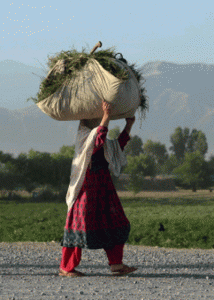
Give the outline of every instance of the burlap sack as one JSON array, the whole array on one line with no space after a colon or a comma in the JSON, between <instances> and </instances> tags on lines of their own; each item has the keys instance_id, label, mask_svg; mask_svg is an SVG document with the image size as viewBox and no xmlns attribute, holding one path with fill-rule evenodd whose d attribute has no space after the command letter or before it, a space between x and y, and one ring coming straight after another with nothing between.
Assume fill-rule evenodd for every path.
<instances>
[{"instance_id":1,"label":"burlap sack","mask_svg":"<svg viewBox=\"0 0 214 300\"><path fill-rule=\"evenodd\" d=\"M51 118L62 121L102 118L103 114L102 105L102 99L112 104L111 120L133 117L140 103L140 88L137 79L129 67L121 61L115 59L111 59L122 68L128 69L129 79L124 82L114 76L107 71L94 59L90 59L83 68L82 70L77 73L76 77L72 77L69 81L64 83L62 87L49 97L36 104L43 112L51 117ZM48 76L53 72L64 72L63 60L57 63L49 73Z\"/></svg>"}]
</instances>

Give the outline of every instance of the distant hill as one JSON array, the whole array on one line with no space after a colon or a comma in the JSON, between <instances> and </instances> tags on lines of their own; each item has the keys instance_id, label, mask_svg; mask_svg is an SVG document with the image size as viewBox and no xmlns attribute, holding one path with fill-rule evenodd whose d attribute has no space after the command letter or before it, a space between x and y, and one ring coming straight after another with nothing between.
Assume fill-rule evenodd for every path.
<instances>
[{"instance_id":1,"label":"distant hill","mask_svg":"<svg viewBox=\"0 0 214 300\"><path fill-rule=\"evenodd\" d=\"M41 77L45 77L46 74L45 69L42 68L29 66L17 61L10 60L0 61L0 107L8 107L8 101L12 108L10 109L16 109L23 108L33 103L26 102L27 98L32 96L36 96L37 91L38 92L41 80Z\"/></svg>"},{"instance_id":2,"label":"distant hill","mask_svg":"<svg viewBox=\"0 0 214 300\"><path fill-rule=\"evenodd\" d=\"M143 68L144 73L147 80L147 89L150 100L150 111L146 120L148 124L152 139L157 140L155 139L165 140L177 126L186 127L193 129L202 130L206 135L209 148L208 149L208 153L214 153L214 86L213 82L214 74L214 65L198 64L189 64L181 65L170 63L162 62L155 65L154 63L146 64Z\"/></svg>"},{"instance_id":3,"label":"distant hill","mask_svg":"<svg viewBox=\"0 0 214 300\"><path fill-rule=\"evenodd\" d=\"M14 153L15 158L21 151L27 153L31 148L38 151L45 152L58 152L60 147L64 145L73 145L75 142L75 137L77 130L78 122L60 122L52 119L39 110L36 105L34 105L27 108L16 110L8 110L0 107L0 150L9 153Z\"/></svg>"},{"instance_id":4,"label":"distant hill","mask_svg":"<svg viewBox=\"0 0 214 300\"><path fill-rule=\"evenodd\" d=\"M153 62L142 65L142 71L146 81L145 85L149 99L149 111L146 115L146 119L142 121L142 129L139 128L138 114L136 114L137 121L132 130L131 135L138 135L145 143L148 138L165 144L167 148L170 146L170 136L178 126L201 130L206 134L208 145L208 153L207 157L214 153L214 87L213 83L214 73L214 65L198 64L187 64L183 65L163 62ZM5 99L11 102L15 101L17 105L23 106L28 97L35 96L38 91L41 80L40 78L32 74L32 72L45 77L45 72L40 69L26 66L22 64L12 61L0 62L0 86L1 90L0 99L0 150L4 152L12 153L16 156L21 152L27 152L32 148L35 150L47 152L57 152L62 145L70 145L74 144L79 121L71 121L63 122L54 120L42 113L32 101L30 106L24 108L9 110L4 108ZM124 120L110 121L109 130L117 125L122 129L125 124Z\"/></svg>"}]
</instances>

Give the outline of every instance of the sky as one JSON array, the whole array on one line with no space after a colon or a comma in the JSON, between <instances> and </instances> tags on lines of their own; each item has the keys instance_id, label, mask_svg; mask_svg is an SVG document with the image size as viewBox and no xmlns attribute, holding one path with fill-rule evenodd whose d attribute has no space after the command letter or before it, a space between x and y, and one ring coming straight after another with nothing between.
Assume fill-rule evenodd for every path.
<instances>
[{"instance_id":1,"label":"sky","mask_svg":"<svg viewBox=\"0 0 214 300\"><path fill-rule=\"evenodd\" d=\"M84 0L72 1L65 0L57 1L43 0L31 1L27 0L17 1L4 0L1 4L0 15L0 62L10 60L23 63L29 66L36 67L45 73L43 68L47 68L47 58L59 52L74 49L81 52L84 47L88 53L99 40L103 43L102 49L114 47L116 52L120 52L129 63L136 63L139 67L149 62L159 62L163 61L181 64L196 63L213 64L214 58L213 44L214 28L214 10L213 1L174 1L170 0L130 1L113 0L93 1ZM8 102L4 107L10 109L14 109L14 103ZM26 107L34 105L32 101L25 102ZM3 74L7 70L0 70ZM4 64L6 69L8 64ZM35 80L39 80L35 75Z\"/></svg>"},{"instance_id":2,"label":"sky","mask_svg":"<svg viewBox=\"0 0 214 300\"><path fill-rule=\"evenodd\" d=\"M63 50L67 51L73 48L80 52L84 47L88 53L99 40L103 43L102 49L114 47L116 52L121 52L128 62L136 63L139 67L147 62L162 61L172 62L180 64L201 62L208 64L212 64L214 60L213 43L214 14L212 1L181 1L177 2L171 1L130 1L126 2L122 1L88 1L84 0L74 1L63 0L59 1L9 1L5 0L1 3L0 18L0 61L12 60L40 68L45 76L44 67L47 71L47 58ZM26 107L33 104L31 102L26 102ZM7 108L12 109L12 102Z\"/></svg>"}]
</instances>

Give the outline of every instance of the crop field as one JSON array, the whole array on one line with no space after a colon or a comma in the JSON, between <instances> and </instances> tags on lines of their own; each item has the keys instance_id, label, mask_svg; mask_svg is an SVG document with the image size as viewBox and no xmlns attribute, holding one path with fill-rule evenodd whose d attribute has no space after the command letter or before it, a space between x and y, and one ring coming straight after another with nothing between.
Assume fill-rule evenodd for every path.
<instances>
[{"instance_id":1,"label":"crop field","mask_svg":"<svg viewBox=\"0 0 214 300\"><path fill-rule=\"evenodd\" d=\"M181 189L175 192L140 192L134 196L129 192L117 192L120 199L126 215L130 222L131 226L130 234L127 243L133 245L156 246L174 248L189 248L214 249L214 193L207 190L199 190L196 192ZM42 200L38 201L32 198L29 194L23 192L19 194L19 198L10 200L5 196L0 198L0 230L1 228L0 242L28 242L26 241L38 242L61 241L63 235L67 212L67 206L65 200L56 198L47 200Z\"/></svg>"}]
</instances>

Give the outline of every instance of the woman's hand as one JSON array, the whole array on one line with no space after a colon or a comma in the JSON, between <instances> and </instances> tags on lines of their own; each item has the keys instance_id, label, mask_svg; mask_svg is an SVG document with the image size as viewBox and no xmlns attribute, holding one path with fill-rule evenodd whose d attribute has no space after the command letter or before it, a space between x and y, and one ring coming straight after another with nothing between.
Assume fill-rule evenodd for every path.
<instances>
[{"instance_id":1,"label":"woman's hand","mask_svg":"<svg viewBox=\"0 0 214 300\"><path fill-rule=\"evenodd\" d=\"M108 127L109 122L110 120L111 108L111 104L108 103L103 100L102 101L102 108L104 113L103 116L102 120L100 124L100 126Z\"/></svg>"},{"instance_id":2,"label":"woman's hand","mask_svg":"<svg viewBox=\"0 0 214 300\"><path fill-rule=\"evenodd\" d=\"M135 116L131 118L126 118L126 121L128 125L133 125L135 121Z\"/></svg>"},{"instance_id":3,"label":"woman's hand","mask_svg":"<svg viewBox=\"0 0 214 300\"><path fill-rule=\"evenodd\" d=\"M107 101L102 100L102 108L105 116L110 116L112 108L110 103L105 102Z\"/></svg>"}]
</instances>

